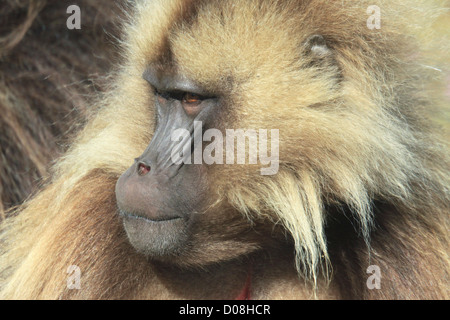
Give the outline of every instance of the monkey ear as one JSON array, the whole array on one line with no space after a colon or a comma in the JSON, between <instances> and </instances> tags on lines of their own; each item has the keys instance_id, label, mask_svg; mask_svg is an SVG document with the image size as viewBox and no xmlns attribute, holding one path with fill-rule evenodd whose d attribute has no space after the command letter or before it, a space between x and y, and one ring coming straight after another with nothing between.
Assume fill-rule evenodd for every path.
<instances>
[{"instance_id":1,"label":"monkey ear","mask_svg":"<svg viewBox=\"0 0 450 320\"><path fill-rule=\"evenodd\" d=\"M314 59L318 60L325 59L332 56L332 52L331 48L327 45L327 43L325 39L322 35L313 35L308 38L307 39L304 44L304 48L307 54L312 56Z\"/></svg>"}]
</instances>

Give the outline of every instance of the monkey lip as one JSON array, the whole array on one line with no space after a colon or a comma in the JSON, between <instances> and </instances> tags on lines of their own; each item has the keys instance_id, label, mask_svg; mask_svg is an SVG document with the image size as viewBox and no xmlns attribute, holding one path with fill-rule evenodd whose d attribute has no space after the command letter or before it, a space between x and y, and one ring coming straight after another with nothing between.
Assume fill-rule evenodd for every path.
<instances>
[{"instance_id":1,"label":"monkey lip","mask_svg":"<svg viewBox=\"0 0 450 320\"><path fill-rule=\"evenodd\" d=\"M130 214L125 212L120 212L123 225L131 245L139 252L149 257L160 259L164 257L172 256L182 251L188 237L189 219L174 215L161 215L157 219L152 219L143 216Z\"/></svg>"},{"instance_id":2,"label":"monkey lip","mask_svg":"<svg viewBox=\"0 0 450 320\"><path fill-rule=\"evenodd\" d=\"M119 215L123 218L139 220L152 223L165 222L175 220L182 219L182 217L173 215L162 215L152 218L142 215L138 215L129 213L122 210L119 211Z\"/></svg>"}]
</instances>

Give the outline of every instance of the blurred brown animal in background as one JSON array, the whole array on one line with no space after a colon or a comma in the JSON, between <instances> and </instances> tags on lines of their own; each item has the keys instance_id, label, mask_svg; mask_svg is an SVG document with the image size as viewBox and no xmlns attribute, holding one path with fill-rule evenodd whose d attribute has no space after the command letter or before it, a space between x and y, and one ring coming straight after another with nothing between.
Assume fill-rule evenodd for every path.
<instances>
[{"instance_id":1,"label":"blurred brown animal in background","mask_svg":"<svg viewBox=\"0 0 450 320\"><path fill-rule=\"evenodd\" d=\"M443 1L405 1L400 4L389 1L262 0L172 1L136 1L125 28L121 62L109 90L102 97L82 132L54 167L54 174L42 190L7 219L1 229L0 288L1 298L104 299L135 298L169 299L174 298L235 298L245 286L251 298L276 299L313 298L393 299L448 298L449 259L448 254L449 166L446 142L429 117L447 104L443 100L445 72L440 72L436 63L448 47L431 33L433 21L445 13ZM169 161L168 155L175 147L170 138L175 129L184 128L191 133L194 121L202 121L205 129L279 129L279 171L273 175L260 175L260 165L176 164ZM367 9L371 4L382 8L382 27L374 30L367 27ZM381 268L381 290L367 287L367 268L372 265ZM75 265L81 272L81 288L76 291L67 286L67 269ZM441 95L432 95L427 86L440 77ZM430 42L419 41L421 32L428 32ZM256 146L247 145L248 153Z\"/></svg>"},{"instance_id":2,"label":"blurred brown animal in background","mask_svg":"<svg viewBox=\"0 0 450 320\"><path fill-rule=\"evenodd\" d=\"M4 0L0 6L0 220L6 209L19 204L35 190L40 178L47 177L49 164L65 150L68 138L74 135L83 125L89 106L89 97L97 91L104 91L105 83L99 78L106 74L110 67L111 60L116 54L113 48L114 37L119 33L116 28L121 12L117 1L82 0L77 2L84 9L81 30L69 30L65 25L69 15L65 12L72 1L40 0Z\"/></svg>"}]
</instances>

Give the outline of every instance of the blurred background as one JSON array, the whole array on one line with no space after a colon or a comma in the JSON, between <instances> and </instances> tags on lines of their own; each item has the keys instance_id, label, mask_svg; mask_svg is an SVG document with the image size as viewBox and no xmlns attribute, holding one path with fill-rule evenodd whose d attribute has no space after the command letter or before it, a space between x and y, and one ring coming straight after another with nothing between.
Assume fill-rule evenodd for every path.
<instances>
[{"instance_id":1,"label":"blurred background","mask_svg":"<svg viewBox=\"0 0 450 320\"><path fill-rule=\"evenodd\" d=\"M75 1L55 0L0 0L0 219L5 216L5 210L19 204L34 191L39 184L47 177L52 161L64 152L70 139L83 126L90 103L91 97L105 89L105 78L116 59L114 44L120 35L119 19L123 14L122 0L79 0ZM68 7L75 4L81 8L81 30L68 30L66 22L71 15L66 12Z\"/></svg>"}]
</instances>

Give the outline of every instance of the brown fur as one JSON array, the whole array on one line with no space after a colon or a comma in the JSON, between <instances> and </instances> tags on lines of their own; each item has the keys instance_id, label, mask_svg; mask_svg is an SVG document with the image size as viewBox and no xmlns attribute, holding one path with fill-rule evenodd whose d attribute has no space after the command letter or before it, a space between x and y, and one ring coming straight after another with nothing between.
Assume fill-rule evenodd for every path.
<instances>
[{"instance_id":1,"label":"brown fur","mask_svg":"<svg viewBox=\"0 0 450 320\"><path fill-rule=\"evenodd\" d=\"M433 41L417 43L422 31L430 32L433 20L440 15L443 2L407 1L403 6L387 1L275 1L221 1L138 2L129 24L123 51L123 62L110 92L104 95L101 105L65 156L57 163L52 181L3 225L0 242L2 246L0 296L4 298L84 298L88 299L151 298L233 298L239 293L251 265L253 270L252 297L256 298L449 299L448 221L449 205L449 162L445 144L428 116L442 105L430 95L427 86L431 79L444 75L429 67L446 47ZM152 90L141 74L149 62L176 65L181 71L209 89L227 95L221 120L223 128L280 128L280 170L276 176L261 176L254 166L213 166L207 170L210 181L214 181L211 192L215 205L205 213L204 223L198 226L199 246L191 262L169 266L150 261L135 252L128 243L116 213L114 185L118 177L145 148L153 129ZM333 57L322 65L305 53L302 45L313 34L322 34L332 50ZM368 30L366 8L374 3L382 8L382 30ZM68 290L66 269L71 265L78 265L82 272L82 290ZM381 270L381 290L369 290L366 286L368 265L378 265Z\"/></svg>"},{"instance_id":2,"label":"brown fur","mask_svg":"<svg viewBox=\"0 0 450 320\"><path fill-rule=\"evenodd\" d=\"M117 1L98 1L84 0L76 2L82 9L82 30L70 30L66 28L66 20L69 16L66 12L67 7L74 3L70 1L40 0L4 0L0 5L0 135L1 139L0 152L0 219L6 209L21 203L36 187L39 179L48 175L49 163L66 149L67 138L75 134L84 122L89 106L88 97L96 91L103 91L106 85L97 78L110 68L110 62L115 54L112 44L114 35L118 33L116 27L120 11Z\"/></svg>"}]
</instances>

